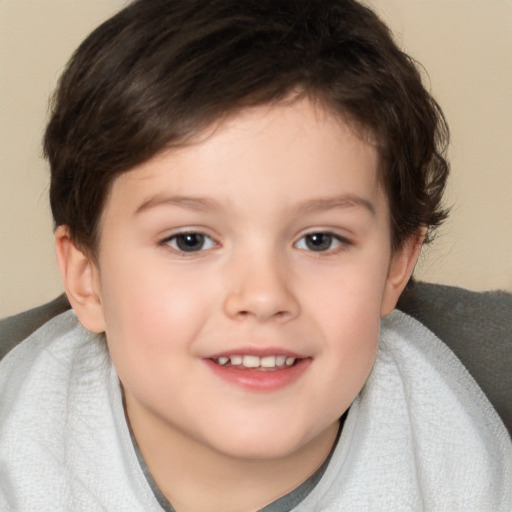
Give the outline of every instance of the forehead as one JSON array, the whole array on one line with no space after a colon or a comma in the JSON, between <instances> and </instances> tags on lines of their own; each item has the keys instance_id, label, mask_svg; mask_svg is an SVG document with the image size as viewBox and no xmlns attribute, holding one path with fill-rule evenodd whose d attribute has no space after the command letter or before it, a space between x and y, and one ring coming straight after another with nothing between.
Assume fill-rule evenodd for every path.
<instances>
[{"instance_id":1,"label":"forehead","mask_svg":"<svg viewBox=\"0 0 512 512\"><path fill-rule=\"evenodd\" d=\"M216 202L242 207L248 203L259 201L260 207L294 206L311 198L323 199L338 194L357 196L373 204L381 202L382 189L378 174L379 158L376 146L345 120L319 105L306 100L289 103L267 105L246 109L204 130L185 146L166 150L134 169L118 177L114 182L106 209L116 202L132 210L141 208L144 204L157 202L159 197L171 194L175 196L214 197Z\"/></svg>"}]
</instances>

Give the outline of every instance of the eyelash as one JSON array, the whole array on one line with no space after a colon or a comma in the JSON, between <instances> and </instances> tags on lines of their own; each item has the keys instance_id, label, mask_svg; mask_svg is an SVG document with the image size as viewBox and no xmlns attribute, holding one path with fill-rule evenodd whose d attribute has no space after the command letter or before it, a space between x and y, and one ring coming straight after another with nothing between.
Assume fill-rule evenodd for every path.
<instances>
[{"instance_id":1,"label":"eyelash","mask_svg":"<svg viewBox=\"0 0 512 512\"><path fill-rule=\"evenodd\" d=\"M168 246L178 253L185 255L186 254L192 254L202 252L202 251L211 249L218 245L209 235L198 231L186 231L182 232L176 233L166 238L160 242L160 245ZM192 237L196 237L200 238L201 245L197 250L190 244L188 248L193 250L188 250L182 245L180 248L180 241L186 243L186 237L189 237L189 240L192 240ZM204 242L210 243L209 247L204 248Z\"/></svg>"},{"instance_id":2,"label":"eyelash","mask_svg":"<svg viewBox=\"0 0 512 512\"><path fill-rule=\"evenodd\" d=\"M328 231L317 231L303 235L294 245L295 248L314 253L322 253L335 254L347 248L353 244L344 237ZM160 245L168 246L181 255L199 253L203 251L212 249L219 244L208 235L199 231L185 231L171 235L160 242ZM194 238L196 243L200 247L194 247ZM205 243L208 245L206 248Z\"/></svg>"},{"instance_id":3,"label":"eyelash","mask_svg":"<svg viewBox=\"0 0 512 512\"><path fill-rule=\"evenodd\" d=\"M335 254L348 248L352 243L344 237L328 231L316 231L303 235L294 245L296 248L314 253L322 253ZM328 246L324 249L321 247L325 246L325 240L323 244L321 239L318 241L317 248L321 248L321 250L316 250L311 247L311 245L308 246L308 240L315 244L315 237L326 237ZM304 247L300 246L302 240L303 242ZM333 247L333 242L335 246Z\"/></svg>"}]
</instances>

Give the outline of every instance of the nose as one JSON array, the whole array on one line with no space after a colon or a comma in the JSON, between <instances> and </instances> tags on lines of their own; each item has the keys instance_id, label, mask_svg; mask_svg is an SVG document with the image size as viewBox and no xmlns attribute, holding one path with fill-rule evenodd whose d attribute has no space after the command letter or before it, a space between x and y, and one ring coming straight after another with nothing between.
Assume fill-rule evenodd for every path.
<instances>
[{"instance_id":1,"label":"nose","mask_svg":"<svg viewBox=\"0 0 512 512\"><path fill-rule=\"evenodd\" d=\"M229 288L224 303L225 313L231 318L239 320L248 319L253 319L259 322L275 321L286 322L296 317L300 311L300 305L296 295L292 290L291 274L286 267L285 263L274 256L261 256L257 258L243 259L239 264L231 264L229 270Z\"/></svg>"}]
</instances>

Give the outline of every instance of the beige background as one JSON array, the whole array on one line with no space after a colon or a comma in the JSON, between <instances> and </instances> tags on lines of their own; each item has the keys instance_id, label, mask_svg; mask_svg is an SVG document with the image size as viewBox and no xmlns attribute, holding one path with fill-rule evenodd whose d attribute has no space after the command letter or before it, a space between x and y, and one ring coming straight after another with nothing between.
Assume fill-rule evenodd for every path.
<instances>
[{"instance_id":1,"label":"beige background","mask_svg":"<svg viewBox=\"0 0 512 512\"><path fill-rule=\"evenodd\" d=\"M451 160L453 172L447 197L448 203L453 205L452 215L433 246L423 253L416 275L422 279L478 290L500 288L512 290L512 164L512 0L370 0L372 4L393 29L401 45L427 68L432 91L443 107L452 130ZM47 201L48 172L41 155L40 141L47 114L47 99L69 55L88 32L122 4L122 0L0 0L0 317L37 305L56 296L62 289L54 261L52 230Z\"/></svg>"}]
</instances>

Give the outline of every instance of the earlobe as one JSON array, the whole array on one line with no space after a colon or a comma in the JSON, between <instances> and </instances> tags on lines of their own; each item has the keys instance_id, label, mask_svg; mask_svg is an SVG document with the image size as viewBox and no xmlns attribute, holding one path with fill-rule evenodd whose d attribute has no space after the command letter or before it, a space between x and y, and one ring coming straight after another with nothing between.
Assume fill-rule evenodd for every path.
<instances>
[{"instance_id":1,"label":"earlobe","mask_svg":"<svg viewBox=\"0 0 512 512\"><path fill-rule=\"evenodd\" d=\"M392 256L390 264L384 292L381 310L381 317L388 315L395 307L402 292L411 276L418 258L426 233L426 229L421 229L415 234L410 236L403 244L400 248L396 250Z\"/></svg>"},{"instance_id":2,"label":"earlobe","mask_svg":"<svg viewBox=\"0 0 512 512\"><path fill-rule=\"evenodd\" d=\"M67 296L82 325L87 329L93 332L101 332L105 331L105 325L101 300L99 276L97 267L90 257L76 246L71 237L67 226L59 226L55 233L55 242L57 261Z\"/></svg>"}]
</instances>

